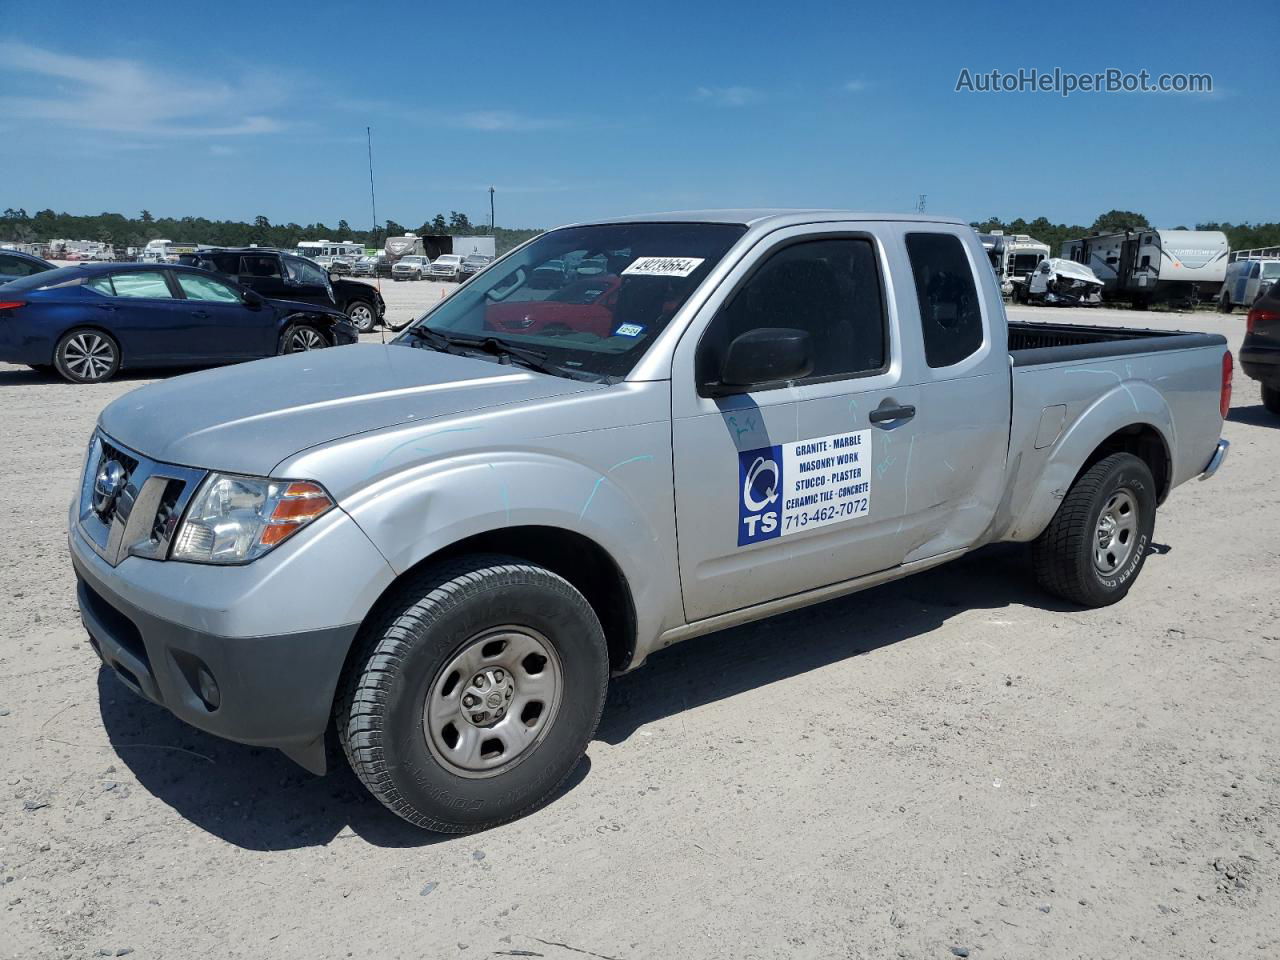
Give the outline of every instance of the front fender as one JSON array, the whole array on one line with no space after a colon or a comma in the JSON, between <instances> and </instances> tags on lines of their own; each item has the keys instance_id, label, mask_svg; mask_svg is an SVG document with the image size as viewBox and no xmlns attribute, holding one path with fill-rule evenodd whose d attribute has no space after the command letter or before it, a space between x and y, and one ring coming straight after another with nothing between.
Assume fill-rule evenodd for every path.
<instances>
[{"instance_id":1,"label":"front fender","mask_svg":"<svg viewBox=\"0 0 1280 960\"><path fill-rule=\"evenodd\" d=\"M476 535L516 527L535 526L557 528L583 536L598 545L613 559L629 585L637 618L637 639L652 637L683 622L675 554L670 455L655 445L653 453L626 455L627 451L594 450L589 462L543 451L467 453L429 462L386 477L351 496L342 504L399 575L445 548Z\"/></svg>"},{"instance_id":2,"label":"front fender","mask_svg":"<svg viewBox=\"0 0 1280 960\"><path fill-rule=\"evenodd\" d=\"M1038 476L1022 480L1033 485L1023 508L1015 518L1006 538L1021 541L1034 539L1046 528L1082 467L1105 440L1118 431L1137 425L1149 426L1159 434L1171 459L1176 452L1176 435L1172 414L1163 395L1148 383L1137 380L1120 380L1080 411L1053 444ZM1063 370L1064 375L1075 372L1105 374L1120 379L1109 371Z\"/></svg>"}]
</instances>

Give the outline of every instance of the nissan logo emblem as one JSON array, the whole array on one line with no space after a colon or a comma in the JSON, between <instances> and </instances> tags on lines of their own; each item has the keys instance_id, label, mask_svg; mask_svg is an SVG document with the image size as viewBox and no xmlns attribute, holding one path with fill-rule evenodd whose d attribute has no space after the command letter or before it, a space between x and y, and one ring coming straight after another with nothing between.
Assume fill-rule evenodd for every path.
<instances>
[{"instance_id":1,"label":"nissan logo emblem","mask_svg":"<svg viewBox=\"0 0 1280 960\"><path fill-rule=\"evenodd\" d=\"M127 478L127 473L123 465L114 460L104 460L98 470L93 484L92 501L93 509L101 516L105 516L115 502L125 485Z\"/></svg>"}]
</instances>

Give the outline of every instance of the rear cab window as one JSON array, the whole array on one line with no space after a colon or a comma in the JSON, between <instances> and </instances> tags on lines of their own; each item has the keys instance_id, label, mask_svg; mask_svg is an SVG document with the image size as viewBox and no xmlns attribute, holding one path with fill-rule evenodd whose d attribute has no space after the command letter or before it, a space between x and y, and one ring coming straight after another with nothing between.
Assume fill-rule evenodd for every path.
<instances>
[{"instance_id":1,"label":"rear cab window","mask_svg":"<svg viewBox=\"0 0 1280 960\"><path fill-rule=\"evenodd\" d=\"M981 308L973 272L962 241L954 234L935 232L913 232L906 235L906 246L912 269L928 366L934 369L953 366L977 352L985 341Z\"/></svg>"}]
</instances>

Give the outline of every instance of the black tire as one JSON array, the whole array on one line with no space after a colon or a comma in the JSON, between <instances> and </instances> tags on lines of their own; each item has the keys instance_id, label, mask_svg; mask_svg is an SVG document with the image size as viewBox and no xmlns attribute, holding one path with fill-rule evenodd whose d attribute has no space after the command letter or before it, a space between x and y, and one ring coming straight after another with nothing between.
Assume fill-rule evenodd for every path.
<instances>
[{"instance_id":1,"label":"black tire","mask_svg":"<svg viewBox=\"0 0 1280 960\"><path fill-rule=\"evenodd\" d=\"M1263 384L1261 390L1263 404L1266 410L1273 414L1280 415L1280 387Z\"/></svg>"},{"instance_id":2,"label":"black tire","mask_svg":"<svg viewBox=\"0 0 1280 960\"><path fill-rule=\"evenodd\" d=\"M66 333L59 339L54 352L54 368L59 375L71 382L81 384L103 382L112 378L119 371L121 360L120 347L116 340L104 331L93 328L76 328Z\"/></svg>"},{"instance_id":3,"label":"black tire","mask_svg":"<svg viewBox=\"0 0 1280 960\"><path fill-rule=\"evenodd\" d=\"M1223 293L1219 299L1218 308L1219 312L1225 314L1230 314L1233 312L1234 306L1226 293Z\"/></svg>"},{"instance_id":4,"label":"black tire","mask_svg":"<svg viewBox=\"0 0 1280 960\"><path fill-rule=\"evenodd\" d=\"M311 324L300 322L291 322L285 329L281 336L278 347L278 353L282 355L291 353L304 352L315 349L319 349L330 346L329 342L321 331Z\"/></svg>"},{"instance_id":5,"label":"black tire","mask_svg":"<svg viewBox=\"0 0 1280 960\"><path fill-rule=\"evenodd\" d=\"M372 332L376 325L376 312L373 305L369 302L364 300L356 300L349 303L346 312L360 334Z\"/></svg>"},{"instance_id":6,"label":"black tire","mask_svg":"<svg viewBox=\"0 0 1280 960\"><path fill-rule=\"evenodd\" d=\"M378 800L409 823L438 832L459 833L493 827L530 813L552 797L580 761L597 726L605 698L609 669L606 643L598 618L584 597L567 581L542 567L509 557L483 555L459 558L434 565L407 579L366 621L338 691L334 714L339 738L353 771ZM437 755L442 748L425 727L428 696L440 702L450 688L466 703L455 662L484 639L488 630L528 630L547 642L554 653L560 691L537 738L489 773L460 773ZM469 735L485 737L460 722Z\"/></svg>"},{"instance_id":7,"label":"black tire","mask_svg":"<svg viewBox=\"0 0 1280 960\"><path fill-rule=\"evenodd\" d=\"M1086 607L1102 607L1124 598L1143 567L1154 530L1157 493L1151 472L1143 461L1127 452L1108 455L1083 473L1068 492L1047 528L1032 544L1034 568L1040 585L1053 594ZM1103 515L1117 500L1123 505L1125 496L1136 515L1127 543L1127 550L1112 569L1104 569L1094 554L1103 533Z\"/></svg>"}]
</instances>

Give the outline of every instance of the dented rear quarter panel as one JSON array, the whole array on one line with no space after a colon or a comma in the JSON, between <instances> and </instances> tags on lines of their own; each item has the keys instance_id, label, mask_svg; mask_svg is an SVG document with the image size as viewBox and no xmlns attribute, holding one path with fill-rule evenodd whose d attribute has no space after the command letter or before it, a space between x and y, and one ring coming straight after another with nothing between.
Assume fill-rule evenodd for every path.
<instances>
[{"instance_id":1,"label":"dented rear quarter panel","mask_svg":"<svg viewBox=\"0 0 1280 960\"><path fill-rule=\"evenodd\" d=\"M1009 469L1004 496L988 539L1023 541L1034 539L1047 525L1084 463L1098 446L1116 431L1138 424L1149 425L1160 434L1170 454L1172 488L1200 474L1215 450L1222 423L1219 406L1221 359L1226 347L1212 346L1096 359L1013 367ZM1056 440L1040 449L1035 446L1045 408L1063 404L1066 409Z\"/></svg>"}]
</instances>

